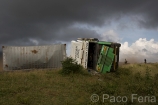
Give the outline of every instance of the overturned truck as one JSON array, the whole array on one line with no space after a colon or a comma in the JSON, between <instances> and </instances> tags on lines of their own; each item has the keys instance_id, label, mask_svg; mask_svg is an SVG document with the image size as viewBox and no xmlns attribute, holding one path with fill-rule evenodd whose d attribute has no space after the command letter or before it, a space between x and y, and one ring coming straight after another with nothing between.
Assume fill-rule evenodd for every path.
<instances>
[{"instance_id":1,"label":"overturned truck","mask_svg":"<svg viewBox=\"0 0 158 105\"><path fill-rule=\"evenodd\" d=\"M71 57L74 59L85 68L89 70L95 70L99 72L104 73L112 71L116 71L118 69L119 63L119 50L121 46L121 44L120 43L116 43L110 42L100 41L96 38L78 38L78 40L76 41L71 41Z\"/></svg>"}]
</instances>

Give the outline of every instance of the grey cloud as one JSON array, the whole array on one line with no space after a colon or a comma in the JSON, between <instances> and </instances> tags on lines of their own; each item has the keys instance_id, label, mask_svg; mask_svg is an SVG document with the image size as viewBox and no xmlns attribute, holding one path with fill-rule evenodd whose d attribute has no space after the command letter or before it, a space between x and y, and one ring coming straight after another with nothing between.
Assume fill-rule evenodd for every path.
<instances>
[{"instance_id":1,"label":"grey cloud","mask_svg":"<svg viewBox=\"0 0 158 105\"><path fill-rule=\"evenodd\" d=\"M147 52L148 50L144 48L145 49L142 49L143 52Z\"/></svg>"},{"instance_id":2,"label":"grey cloud","mask_svg":"<svg viewBox=\"0 0 158 105\"><path fill-rule=\"evenodd\" d=\"M60 40L62 36L63 37L65 37L61 40L63 41L67 41L76 40L78 38L83 38L81 37L89 38L87 37L91 38L89 37L95 38L93 37L100 38L101 38L98 33L97 34L94 30L90 30L81 28L72 27L68 27L68 28L61 29L57 34L57 39Z\"/></svg>"},{"instance_id":3,"label":"grey cloud","mask_svg":"<svg viewBox=\"0 0 158 105\"><path fill-rule=\"evenodd\" d=\"M62 41L69 41L78 37L100 37L97 33L93 31L88 29L74 28L72 27L75 23L86 24L93 26L99 26L97 27L103 26L105 22L116 21L120 19L121 17L126 16L138 15L143 17L143 20L135 19L139 23L141 27L148 28L158 28L158 11L157 13L158 7L158 1L156 0L151 1L147 0L129 0L131 1L123 0L118 1L114 0L102 0L98 1L94 0L41 0L31 0L33 1L25 0L1 0L0 3L0 45L8 44L10 45L15 44L24 45L28 45L33 44L28 40L31 38L38 40L40 44L47 43Z\"/></svg>"}]
</instances>

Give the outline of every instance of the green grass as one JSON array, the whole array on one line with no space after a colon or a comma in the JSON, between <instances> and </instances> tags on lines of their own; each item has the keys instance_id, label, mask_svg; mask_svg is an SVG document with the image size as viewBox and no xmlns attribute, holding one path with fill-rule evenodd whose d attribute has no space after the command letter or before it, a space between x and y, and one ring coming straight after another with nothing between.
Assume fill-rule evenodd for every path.
<instances>
[{"instance_id":1,"label":"green grass","mask_svg":"<svg viewBox=\"0 0 158 105\"><path fill-rule=\"evenodd\" d=\"M158 64L134 64L132 65L122 65L117 72L110 73L98 75L91 75L86 72L78 73L79 74L61 75L58 70L38 70L24 71L4 72L0 72L0 105L103 105L124 105L122 104L129 105L141 105L138 101L131 102L131 94L138 94L138 96L155 96L158 100ZM110 96L126 96L129 100L125 103L121 103L117 102L113 103L108 99L103 102L102 98L103 94L107 94ZM93 102L89 99L93 93L99 95L99 102ZM147 102L145 103L141 103L142 105L151 104ZM158 103L152 103L156 105Z\"/></svg>"}]
</instances>

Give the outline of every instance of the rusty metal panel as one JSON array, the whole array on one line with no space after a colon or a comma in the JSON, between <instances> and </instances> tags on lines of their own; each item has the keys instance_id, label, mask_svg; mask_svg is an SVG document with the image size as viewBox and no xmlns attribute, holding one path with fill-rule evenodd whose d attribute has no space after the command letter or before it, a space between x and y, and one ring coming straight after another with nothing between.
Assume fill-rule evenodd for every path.
<instances>
[{"instance_id":1,"label":"rusty metal panel","mask_svg":"<svg viewBox=\"0 0 158 105\"><path fill-rule=\"evenodd\" d=\"M59 68L63 65L61 65L61 61L63 61L66 57L66 45L64 44L53 44L55 45L39 46L2 46L3 56L3 70L16 70L27 69L50 68Z\"/></svg>"}]
</instances>

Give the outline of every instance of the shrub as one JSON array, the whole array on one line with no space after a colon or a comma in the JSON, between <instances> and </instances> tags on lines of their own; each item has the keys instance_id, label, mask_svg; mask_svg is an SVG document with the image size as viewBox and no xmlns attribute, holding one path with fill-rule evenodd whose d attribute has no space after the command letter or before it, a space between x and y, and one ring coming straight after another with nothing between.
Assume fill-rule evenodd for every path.
<instances>
[{"instance_id":1,"label":"shrub","mask_svg":"<svg viewBox=\"0 0 158 105\"><path fill-rule=\"evenodd\" d=\"M82 65L78 64L77 61L70 57L68 57L63 61L62 62L62 66L61 73L64 74L78 73L81 73L83 69Z\"/></svg>"}]
</instances>

